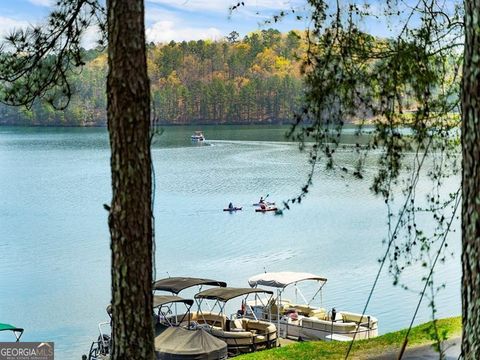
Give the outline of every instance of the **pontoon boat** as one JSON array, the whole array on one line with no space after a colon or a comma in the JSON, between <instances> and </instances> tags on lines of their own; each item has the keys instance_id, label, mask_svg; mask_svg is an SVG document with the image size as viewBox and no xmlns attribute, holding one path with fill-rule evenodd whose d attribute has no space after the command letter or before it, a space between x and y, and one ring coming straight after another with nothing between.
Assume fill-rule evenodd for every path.
<instances>
[{"instance_id":1,"label":"pontoon boat","mask_svg":"<svg viewBox=\"0 0 480 360\"><path fill-rule=\"evenodd\" d=\"M194 304L194 300L186 299L173 295L153 295L153 314L155 323L155 336L158 337L165 332L168 328L173 327L185 326L187 329L190 328L190 324L189 319L191 318L190 313L191 306ZM111 349L111 320L98 324L99 334L97 341L92 343L89 353L88 360L105 360L110 359ZM185 304L186 310L182 316L177 316L177 304ZM107 308L107 313L111 319L112 316L112 308L110 304ZM165 341L161 342L165 345Z\"/></svg>"},{"instance_id":2,"label":"pontoon boat","mask_svg":"<svg viewBox=\"0 0 480 360\"><path fill-rule=\"evenodd\" d=\"M356 339L364 339L378 336L378 320L372 316L343 311L332 310L327 312L324 307L316 307L311 305L316 296L320 293L327 280L323 277L308 273L290 272L271 272L261 274L251 277L248 281L252 288L259 286L276 288L276 297L265 306L250 303L251 312L247 312L247 316L263 319L275 319L279 332L279 336L283 338L292 338L302 340L338 340L349 341L354 335ZM306 281L317 282L318 288L311 299L308 302L297 284ZM303 304L297 304L282 298L285 291L288 286L293 286L296 292L303 300Z\"/></svg>"},{"instance_id":3,"label":"pontoon boat","mask_svg":"<svg viewBox=\"0 0 480 360\"><path fill-rule=\"evenodd\" d=\"M267 321L261 320L255 318L251 319L243 317L248 295L255 294L255 303L262 303L257 294L266 294L272 297L274 292L257 288L256 289L246 288L236 288L226 287L224 288L212 288L201 292L195 295L199 308L197 312L192 314L191 321L194 321L198 327L204 329L216 337L226 342L230 354L236 354L255 351L259 349L270 348L275 347L277 343L277 331L275 325ZM229 319L225 314L225 306L228 301L240 297L245 297L240 311ZM203 311L201 306L204 301L213 300L214 304L210 311ZM218 305L218 312L213 311Z\"/></svg>"}]
</instances>

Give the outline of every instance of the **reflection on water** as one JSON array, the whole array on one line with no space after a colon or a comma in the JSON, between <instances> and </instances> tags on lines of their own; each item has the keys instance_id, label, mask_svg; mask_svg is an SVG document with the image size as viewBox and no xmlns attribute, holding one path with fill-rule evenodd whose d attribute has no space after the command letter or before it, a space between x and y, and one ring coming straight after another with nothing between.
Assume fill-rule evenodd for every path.
<instances>
[{"instance_id":1,"label":"reflection on water","mask_svg":"<svg viewBox=\"0 0 480 360\"><path fill-rule=\"evenodd\" d=\"M155 143L153 151L156 179L155 209L157 241L156 260L156 277L191 275L218 278L234 286L247 286L247 278L263 271L306 271L321 274L329 279L324 289L323 302L324 307L361 312L378 267L377 260L384 250L382 242L386 234L386 210L382 200L372 195L369 189L371 178L376 170L374 161L367 164L365 181L357 181L318 169L312 191L301 206L295 206L283 216L255 213L251 205L262 196L280 202L298 193L308 171L305 154L299 153L296 145L285 141L286 127L223 127L203 128L209 146L197 146L188 139L195 128L169 127ZM81 358L96 335L96 324L106 318L105 307L110 300L110 257L107 215L102 205L110 201L108 136L104 129L44 129L0 128L0 292L0 322L12 323L25 328L24 341L55 341L57 359ZM393 287L388 276L382 276L368 311L380 320L380 331L384 332L408 326L418 294ZM436 278L446 282L448 287L437 297L439 317L460 314L459 279L459 232L449 242L457 255L436 270ZM347 167L353 166L352 154L348 146L338 153L338 161ZM404 277L413 288L419 288L418 271L409 271ZM221 211L230 201L244 208L233 215ZM429 320L429 309L423 306L417 322ZM342 140L348 144L358 141L350 129ZM419 196L430 188L430 181L422 178ZM455 189L458 179L450 179L445 187Z\"/></svg>"}]
</instances>

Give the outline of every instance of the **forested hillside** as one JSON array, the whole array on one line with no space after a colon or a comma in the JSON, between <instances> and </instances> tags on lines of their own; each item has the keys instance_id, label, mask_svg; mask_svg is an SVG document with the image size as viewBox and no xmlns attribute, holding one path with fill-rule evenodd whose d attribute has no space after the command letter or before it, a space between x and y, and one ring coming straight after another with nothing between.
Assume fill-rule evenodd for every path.
<instances>
[{"instance_id":1,"label":"forested hillside","mask_svg":"<svg viewBox=\"0 0 480 360\"><path fill-rule=\"evenodd\" d=\"M302 92L302 84L300 68L300 59L305 51L301 33L292 31L287 34L283 34L276 30L270 29L252 33L241 39L235 31L221 41L197 41L163 44L150 44L148 50L148 66L151 80L152 102L155 118L162 124L208 124L283 123L291 121L293 112L300 104ZM106 106L105 83L107 67L106 53L92 50L86 53L87 63L81 72L72 75L71 79L75 93L68 108L63 111L57 111L47 103L37 101L31 109L10 107L0 104L0 124L45 125L87 126L105 125L106 121Z\"/></svg>"}]
</instances>

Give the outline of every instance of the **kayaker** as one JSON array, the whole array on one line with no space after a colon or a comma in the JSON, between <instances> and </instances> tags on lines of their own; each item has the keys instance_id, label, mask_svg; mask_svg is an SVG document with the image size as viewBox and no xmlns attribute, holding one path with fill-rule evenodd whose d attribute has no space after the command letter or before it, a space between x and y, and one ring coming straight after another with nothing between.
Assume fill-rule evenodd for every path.
<instances>
[{"instance_id":1,"label":"kayaker","mask_svg":"<svg viewBox=\"0 0 480 360\"><path fill-rule=\"evenodd\" d=\"M234 209L234 207L231 201L228 206L229 209L232 210Z\"/></svg>"},{"instance_id":2,"label":"kayaker","mask_svg":"<svg viewBox=\"0 0 480 360\"><path fill-rule=\"evenodd\" d=\"M259 204L263 204L265 201L262 195L259 201Z\"/></svg>"}]
</instances>

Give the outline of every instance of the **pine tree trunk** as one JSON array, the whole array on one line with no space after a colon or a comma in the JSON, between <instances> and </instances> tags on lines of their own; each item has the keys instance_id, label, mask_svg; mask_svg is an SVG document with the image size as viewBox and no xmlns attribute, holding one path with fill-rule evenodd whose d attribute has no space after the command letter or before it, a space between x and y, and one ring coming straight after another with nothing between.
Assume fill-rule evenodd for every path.
<instances>
[{"instance_id":1,"label":"pine tree trunk","mask_svg":"<svg viewBox=\"0 0 480 360\"><path fill-rule=\"evenodd\" d=\"M107 109L108 127L110 136L112 187L113 195L109 218L111 239L112 259L113 352L112 360L154 359L154 335L152 317L152 253L151 178L150 129L150 100L149 81L147 76L144 19L144 0L107 0L108 31L108 59L109 69L107 83Z\"/></svg>"},{"instance_id":2,"label":"pine tree trunk","mask_svg":"<svg viewBox=\"0 0 480 360\"><path fill-rule=\"evenodd\" d=\"M462 316L463 328L462 351L463 359L480 359L480 30L480 0L465 0L465 39L462 92L462 150L463 162L462 185L462 265L463 269L462 284Z\"/></svg>"}]
</instances>

